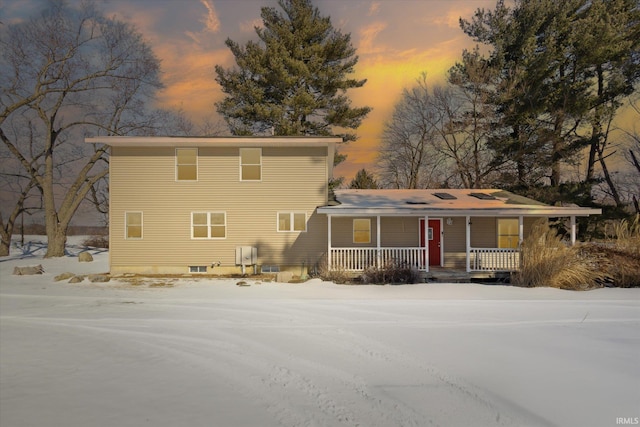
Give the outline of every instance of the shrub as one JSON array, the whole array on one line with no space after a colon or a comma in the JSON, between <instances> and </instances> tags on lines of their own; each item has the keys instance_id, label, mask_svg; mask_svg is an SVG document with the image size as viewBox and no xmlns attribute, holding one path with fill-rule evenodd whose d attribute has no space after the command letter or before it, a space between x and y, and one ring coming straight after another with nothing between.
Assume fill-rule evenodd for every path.
<instances>
[{"instance_id":1,"label":"shrub","mask_svg":"<svg viewBox=\"0 0 640 427\"><path fill-rule=\"evenodd\" d=\"M109 249L109 239L107 235L95 235L89 237L81 243L85 246L99 248L104 248Z\"/></svg>"},{"instance_id":2,"label":"shrub","mask_svg":"<svg viewBox=\"0 0 640 427\"><path fill-rule=\"evenodd\" d=\"M607 230L609 237L605 243L590 245L588 250L592 258L596 260L599 271L606 276L606 282L612 286L621 287L640 287L640 215L636 215L633 221L623 220L616 223Z\"/></svg>"},{"instance_id":3,"label":"shrub","mask_svg":"<svg viewBox=\"0 0 640 427\"><path fill-rule=\"evenodd\" d=\"M407 266L404 265L388 264L382 267L371 267L365 270L361 276L362 283L379 284L409 284L416 283L421 279L418 271Z\"/></svg>"},{"instance_id":4,"label":"shrub","mask_svg":"<svg viewBox=\"0 0 640 427\"><path fill-rule=\"evenodd\" d=\"M617 249L630 255L640 258L640 214L637 214L632 222L630 222L626 219L616 223L613 226L613 232L609 234L612 241Z\"/></svg>"},{"instance_id":5,"label":"shrub","mask_svg":"<svg viewBox=\"0 0 640 427\"><path fill-rule=\"evenodd\" d=\"M352 278L350 274L345 270L341 268L337 268L329 269L328 264L327 256L324 256L318 264L317 269L316 269L319 276L323 281L328 281L333 282L337 284L345 284L349 282Z\"/></svg>"},{"instance_id":6,"label":"shrub","mask_svg":"<svg viewBox=\"0 0 640 427\"><path fill-rule=\"evenodd\" d=\"M561 239L556 230L550 227L546 221L540 221L534 225L528 237L523 240L521 251L522 262L520 271L513 278L513 283L520 286L529 287L549 286L563 289L582 290L599 287L606 276L597 267L582 245L568 246Z\"/></svg>"}]
</instances>

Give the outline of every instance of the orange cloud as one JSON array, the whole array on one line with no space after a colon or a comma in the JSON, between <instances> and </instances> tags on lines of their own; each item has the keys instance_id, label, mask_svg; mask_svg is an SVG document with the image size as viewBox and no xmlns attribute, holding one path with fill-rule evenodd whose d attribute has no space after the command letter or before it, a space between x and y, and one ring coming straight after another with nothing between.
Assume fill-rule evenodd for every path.
<instances>
[{"instance_id":1,"label":"orange cloud","mask_svg":"<svg viewBox=\"0 0 640 427\"><path fill-rule=\"evenodd\" d=\"M212 2L208 0L200 0L207 10L207 14L205 19L202 21L205 25L205 30L212 33L217 33L220 28L220 21L218 17L214 6Z\"/></svg>"},{"instance_id":2,"label":"orange cloud","mask_svg":"<svg viewBox=\"0 0 640 427\"><path fill-rule=\"evenodd\" d=\"M374 22L363 28L359 31L360 41L357 50L360 55L363 55L380 52L384 49L380 46L376 46L376 39L379 33L383 31L387 26L387 24L383 22Z\"/></svg>"},{"instance_id":3,"label":"orange cloud","mask_svg":"<svg viewBox=\"0 0 640 427\"><path fill-rule=\"evenodd\" d=\"M460 53L465 46L465 41L463 37L421 49L417 48L398 50L383 45L375 46L375 37L366 40L365 46L372 45L367 49L362 49L362 40L358 48L360 59L356 67L356 78L367 78L367 83L361 88L351 90L348 94L354 106L369 106L373 109L357 130L358 140L342 147L340 151L348 156L347 160L336 167L335 176L346 176L346 185L359 169L365 168L372 172L375 163L385 122L390 118L396 103L400 100L403 89L412 87L422 72L426 72L428 85L444 84L447 70L459 59ZM361 31L360 34L371 35L376 31Z\"/></svg>"},{"instance_id":4,"label":"orange cloud","mask_svg":"<svg viewBox=\"0 0 640 427\"><path fill-rule=\"evenodd\" d=\"M166 88L158 97L159 106L174 108L181 107L194 121L200 121L215 115L214 103L222 99L223 95L215 79L214 68L216 64L227 66L233 62L231 53L226 49L210 51L192 49L188 50L172 47L166 47L160 51L161 57L165 59L167 65L164 69L164 81Z\"/></svg>"}]
</instances>

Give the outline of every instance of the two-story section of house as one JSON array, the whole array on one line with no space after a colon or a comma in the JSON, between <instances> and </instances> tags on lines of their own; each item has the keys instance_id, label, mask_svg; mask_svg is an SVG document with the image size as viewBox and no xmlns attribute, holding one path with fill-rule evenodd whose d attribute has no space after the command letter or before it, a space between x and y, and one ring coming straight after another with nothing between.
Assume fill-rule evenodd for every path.
<instances>
[{"instance_id":1,"label":"two-story section of house","mask_svg":"<svg viewBox=\"0 0 640 427\"><path fill-rule=\"evenodd\" d=\"M328 205L328 183L331 177L336 143L343 141L337 137L88 137L86 142L110 145L109 201L110 241L110 268L112 274L125 273L166 274L203 273L220 274L258 269L264 271L290 270L301 272L318 263L327 250L327 217L317 213L317 207Z\"/></svg>"}]
</instances>

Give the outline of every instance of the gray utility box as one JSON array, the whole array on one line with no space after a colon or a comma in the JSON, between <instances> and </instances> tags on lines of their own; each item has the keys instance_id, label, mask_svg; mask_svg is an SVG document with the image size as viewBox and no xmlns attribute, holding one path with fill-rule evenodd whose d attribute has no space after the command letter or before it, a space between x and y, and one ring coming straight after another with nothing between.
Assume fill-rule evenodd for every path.
<instances>
[{"instance_id":1,"label":"gray utility box","mask_svg":"<svg viewBox=\"0 0 640 427\"><path fill-rule=\"evenodd\" d=\"M242 266L253 265L255 266L258 262L257 248L248 246L237 246L235 256L236 262L235 260L236 265L240 265Z\"/></svg>"}]
</instances>

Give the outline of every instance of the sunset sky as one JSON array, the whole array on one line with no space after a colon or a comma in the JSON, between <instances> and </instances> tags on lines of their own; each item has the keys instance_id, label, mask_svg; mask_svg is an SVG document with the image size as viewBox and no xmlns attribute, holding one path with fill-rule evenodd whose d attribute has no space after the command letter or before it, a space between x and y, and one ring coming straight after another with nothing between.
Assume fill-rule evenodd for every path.
<instances>
[{"instance_id":1,"label":"sunset sky","mask_svg":"<svg viewBox=\"0 0 640 427\"><path fill-rule=\"evenodd\" d=\"M373 110L357 131L359 139L343 149L348 156L348 160L337 168L336 175L345 176L348 182L361 167L370 168L375 159L383 124L388 118L404 87L413 84L423 71L427 73L430 83L441 82L447 69L459 58L463 48L473 48L474 42L460 30L458 22L459 17L469 19L477 8L494 9L497 0L313 0L323 15L330 16L333 26L345 33L350 33L359 58L356 68L356 77L369 79L364 87L348 92L354 106L371 106ZM232 55L224 43L227 37L242 44L251 39L258 40L253 27L261 25L260 8L264 6L277 6L277 0L101 0L101 6L106 14L133 23L149 42L162 62L163 78L166 88L159 96L160 107L182 108L196 123L207 117L217 119L214 103L222 98L222 93L215 80L214 65L219 64L227 68L235 65ZM0 0L1 21L23 19L41 7L43 0Z\"/></svg>"}]
</instances>

